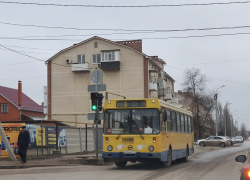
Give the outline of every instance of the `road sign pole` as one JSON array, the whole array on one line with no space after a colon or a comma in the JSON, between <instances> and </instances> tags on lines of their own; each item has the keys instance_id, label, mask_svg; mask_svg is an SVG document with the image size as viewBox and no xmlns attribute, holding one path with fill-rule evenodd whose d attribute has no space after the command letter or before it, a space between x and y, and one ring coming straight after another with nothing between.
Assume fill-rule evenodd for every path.
<instances>
[{"instance_id":1,"label":"road sign pole","mask_svg":"<svg viewBox=\"0 0 250 180\"><path fill-rule=\"evenodd\" d=\"M99 117L98 116L99 112L98 107L98 98L97 101L97 108L95 114L96 112L95 117L96 131L96 157L98 161L98 123ZM95 92L98 93L97 84L98 86L97 81L97 79L96 81L95 86ZM96 67L96 79L98 77L98 72Z\"/></svg>"}]
</instances>

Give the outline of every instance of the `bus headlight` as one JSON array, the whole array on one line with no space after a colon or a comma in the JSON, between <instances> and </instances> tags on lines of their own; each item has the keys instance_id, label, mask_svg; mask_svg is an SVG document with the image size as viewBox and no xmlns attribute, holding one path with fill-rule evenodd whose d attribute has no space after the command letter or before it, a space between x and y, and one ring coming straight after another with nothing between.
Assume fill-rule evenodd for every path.
<instances>
[{"instance_id":1,"label":"bus headlight","mask_svg":"<svg viewBox=\"0 0 250 180\"><path fill-rule=\"evenodd\" d=\"M114 148L110 145L107 147L108 151L112 151L113 149Z\"/></svg>"},{"instance_id":2,"label":"bus headlight","mask_svg":"<svg viewBox=\"0 0 250 180\"><path fill-rule=\"evenodd\" d=\"M149 146L148 150L149 148L149 151L154 151L154 147L153 146Z\"/></svg>"}]
</instances>

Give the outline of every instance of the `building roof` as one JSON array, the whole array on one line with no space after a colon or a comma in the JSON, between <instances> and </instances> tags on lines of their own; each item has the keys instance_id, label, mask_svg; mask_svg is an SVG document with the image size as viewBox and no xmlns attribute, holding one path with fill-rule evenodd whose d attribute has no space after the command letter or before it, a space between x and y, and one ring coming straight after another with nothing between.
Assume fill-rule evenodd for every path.
<instances>
[{"instance_id":1,"label":"building roof","mask_svg":"<svg viewBox=\"0 0 250 180\"><path fill-rule=\"evenodd\" d=\"M102 40L108 42L121 46L129 48L144 56L144 57L149 59L153 61L154 60L159 60L161 63L166 64L162 59L158 58L158 55L156 59L155 57L157 56L153 56L152 57L145 54L123 43L121 42L123 41L113 41L103 38L96 36L94 36L90 38L80 42L81 43L74 44L74 45L67 48L63 49L54 55L45 62L46 63L47 63L60 54L68 50L83 44L91 40L96 39Z\"/></svg>"},{"instance_id":2,"label":"building roof","mask_svg":"<svg viewBox=\"0 0 250 180\"><path fill-rule=\"evenodd\" d=\"M175 81L169 74L165 72L165 76L175 83Z\"/></svg>"},{"instance_id":3,"label":"building roof","mask_svg":"<svg viewBox=\"0 0 250 180\"><path fill-rule=\"evenodd\" d=\"M30 111L43 112L43 107L39 105L34 101L22 92L22 106L19 106L18 103L18 90L16 89L0 86L0 95L2 96L9 101L19 109L24 110Z\"/></svg>"}]
</instances>

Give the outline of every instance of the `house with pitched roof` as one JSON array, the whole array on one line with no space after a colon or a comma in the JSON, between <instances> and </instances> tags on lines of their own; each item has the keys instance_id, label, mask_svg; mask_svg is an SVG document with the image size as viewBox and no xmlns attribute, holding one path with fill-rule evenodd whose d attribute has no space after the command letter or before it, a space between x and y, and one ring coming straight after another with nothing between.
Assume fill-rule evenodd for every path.
<instances>
[{"instance_id":1,"label":"house with pitched roof","mask_svg":"<svg viewBox=\"0 0 250 180\"><path fill-rule=\"evenodd\" d=\"M92 112L91 107L90 92L88 92L88 86L93 84L90 76L93 71L97 69L103 72L103 84L106 84L106 92L108 92L108 99L119 99L125 97L128 99L143 98L157 98L171 103L174 91L174 79L163 70L166 62L157 56L149 56L142 52L142 39L123 41L113 41L95 36L93 37L74 45L60 51L46 61L47 69L47 103L48 119L61 121L73 126L81 126L81 123L90 123L87 119L87 114ZM104 96L107 94L102 92Z\"/></svg>"},{"instance_id":2,"label":"house with pitched roof","mask_svg":"<svg viewBox=\"0 0 250 180\"><path fill-rule=\"evenodd\" d=\"M0 115L0 122L15 121L28 121L41 120L45 118L45 116L43 112L43 106L39 105L34 101L22 92L22 82L18 80L18 89L8 88L9 87L0 86Z\"/></svg>"}]
</instances>

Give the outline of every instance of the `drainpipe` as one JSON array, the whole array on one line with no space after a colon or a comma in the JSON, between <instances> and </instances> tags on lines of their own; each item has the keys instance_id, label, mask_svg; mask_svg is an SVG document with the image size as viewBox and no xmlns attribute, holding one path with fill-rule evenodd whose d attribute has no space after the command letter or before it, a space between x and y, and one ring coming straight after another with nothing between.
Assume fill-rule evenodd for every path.
<instances>
[{"instance_id":1,"label":"drainpipe","mask_svg":"<svg viewBox=\"0 0 250 180\"><path fill-rule=\"evenodd\" d=\"M20 122L21 120L21 112L22 110L20 108Z\"/></svg>"},{"instance_id":2,"label":"drainpipe","mask_svg":"<svg viewBox=\"0 0 250 180\"><path fill-rule=\"evenodd\" d=\"M151 98L149 92L149 58L148 61L148 98Z\"/></svg>"}]
</instances>

